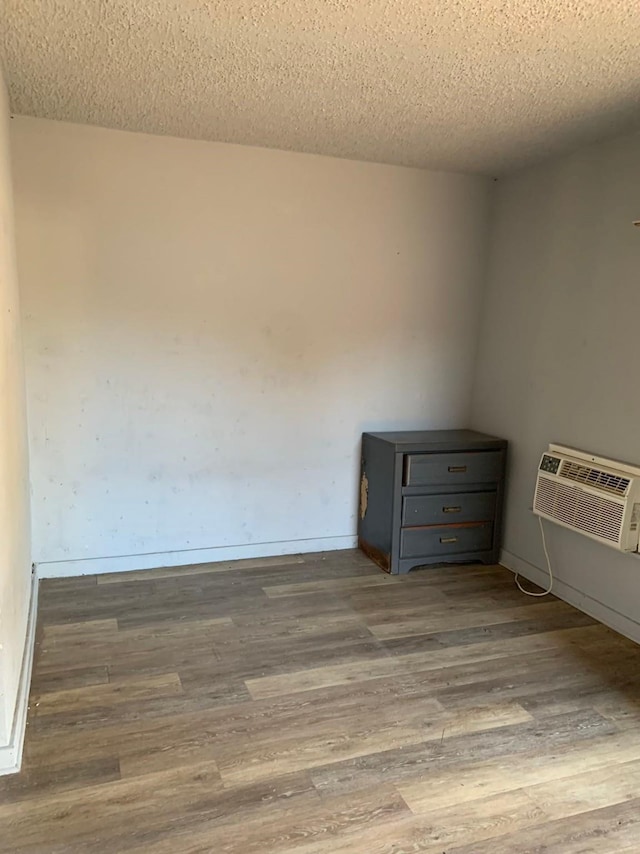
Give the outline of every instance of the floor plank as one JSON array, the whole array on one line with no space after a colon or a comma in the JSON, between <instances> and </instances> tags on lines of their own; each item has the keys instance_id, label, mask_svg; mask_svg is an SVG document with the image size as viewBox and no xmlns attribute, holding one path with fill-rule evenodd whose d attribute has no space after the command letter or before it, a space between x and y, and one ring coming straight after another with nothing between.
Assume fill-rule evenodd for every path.
<instances>
[{"instance_id":1,"label":"floor plank","mask_svg":"<svg viewBox=\"0 0 640 854\"><path fill-rule=\"evenodd\" d=\"M408 673L434 669L441 670L464 661L478 661L487 662L512 656L520 651L539 652L551 649L568 647L575 643L597 643L600 633L598 625L548 632L542 631L530 637L515 639L508 646L501 641L476 644L412 653L394 658L381 658L368 662L366 669L359 663L342 663L330 666L297 671L285 674L247 680L247 686L255 700L280 694L312 690L330 685L337 685L386 676L397 673Z\"/></svg>"},{"instance_id":2,"label":"floor plank","mask_svg":"<svg viewBox=\"0 0 640 854\"><path fill-rule=\"evenodd\" d=\"M617 769L624 778L640 759L640 732L605 735L602 739L565 746L551 753L542 748L528 756L520 755L515 765L509 756L481 763L462 764L441 774L433 774L429 779L398 784L398 789L414 813L420 813L440 807L445 808L492 794L496 795L522 788L558 785L558 780L600 772L604 769ZM635 777L631 778L630 785L635 786Z\"/></svg>"},{"instance_id":3,"label":"floor plank","mask_svg":"<svg viewBox=\"0 0 640 854\"><path fill-rule=\"evenodd\" d=\"M438 632L446 632L492 626L502 623L508 623L531 619L532 615L530 605L487 611L458 611L451 607L442 613L432 611L427 615L421 615L418 619L403 620L397 623L370 624L370 629L375 636L382 639L391 639L408 637L418 635L422 636ZM553 600L539 607L535 613L535 620L557 615L565 615L571 612L571 607L558 600Z\"/></svg>"}]
</instances>

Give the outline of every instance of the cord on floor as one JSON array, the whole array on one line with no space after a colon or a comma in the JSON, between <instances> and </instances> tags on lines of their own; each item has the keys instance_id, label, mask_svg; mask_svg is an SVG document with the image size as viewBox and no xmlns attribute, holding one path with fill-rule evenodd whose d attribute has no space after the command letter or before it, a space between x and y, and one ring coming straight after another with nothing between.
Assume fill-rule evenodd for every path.
<instances>
[{"instance_id":1,"label":"cord on floor","mask_svg":"<svg viewBox=\"0 0 640 854\"><path fill-rule=\"evenodd\" d=\"M537 597L545 596L552 592L553 584L553 575L547 547L545 534L543 524L542 517L538 516L544 552L546 559L549 577L549 584L547 590L538 593L525 590L521 585L519 579L519 575L516 571L515 578L515 582L520 591L528 596Z\"/></svg>"}]
</instances>

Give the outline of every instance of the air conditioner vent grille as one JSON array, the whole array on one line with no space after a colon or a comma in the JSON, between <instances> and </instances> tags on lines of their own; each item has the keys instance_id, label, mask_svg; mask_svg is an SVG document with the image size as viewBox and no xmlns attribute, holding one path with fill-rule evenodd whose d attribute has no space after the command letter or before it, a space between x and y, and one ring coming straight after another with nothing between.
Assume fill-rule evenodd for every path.
<instances>
[{"instance_id":1,"label":"air conditioner vent grille","mask_svg":"<svg viewBox=\"0 0 640 854\"><path fill-rule=\"evenodd\" d=\"M608 493L620 496L626 495L630 482L629 478L621 476L596 468L567 460L563 460L559 474L562 478L593 487Z\"/></svg>"},{"instance_id":2,"label":"air conditioner vent grille","mask_svg":"<svg viewBox=\"0 0 640 854\"><path fill-rule=\"evenodd\" d=\"M616 543L620 541L624 509L624 505L605 497L600 497L574 486L563 484L556 480L539 476L535 499L535 510L540 513L585 533Z\"/></svg>"}]
</instances>

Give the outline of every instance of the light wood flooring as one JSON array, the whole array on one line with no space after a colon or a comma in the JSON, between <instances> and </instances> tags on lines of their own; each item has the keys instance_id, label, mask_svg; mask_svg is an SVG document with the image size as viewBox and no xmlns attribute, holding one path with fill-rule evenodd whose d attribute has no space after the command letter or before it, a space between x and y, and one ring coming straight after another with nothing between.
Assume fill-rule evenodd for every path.
<instances>
[{"instance_id":1,"label":"light wood flooring","mask_svg":"<svg viewBox=\"0 0 640 854\"><path fill-rule=\"evenodd\" d=\"M385 575L358 552L351 551L42 582L37 644L23 772L0 780L0 852L120 852L272 854L415 854L460 854L640 852L640 648L558 600L526 598L514 587L512 574L501 567L455 567L420 570L399 578Z\"/></svg>"}]
</instances>

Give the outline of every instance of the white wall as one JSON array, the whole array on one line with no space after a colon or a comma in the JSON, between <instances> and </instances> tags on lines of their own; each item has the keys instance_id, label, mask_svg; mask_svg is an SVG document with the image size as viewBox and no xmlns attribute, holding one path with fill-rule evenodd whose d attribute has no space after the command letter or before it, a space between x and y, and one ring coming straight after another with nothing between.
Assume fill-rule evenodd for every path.
<instances>
[{"instance_id":1,"label":"white wall","mask_svg":"<svg viewBox=\"0 0 640 854\"><path fill-rule=\"evenodd\" d=\"M540 568L545 566L537 520L530 511L539 456L549 442L558 442L640 465L640 400L638 374L638 343L640 336L640 232L631 222L640 218L640 136L634 135L608 142L498 181L488 280L472 419L474 426L506 436L511 442L509 487L504 548L513 556ZM559 593L640 640L640 562L549 523L546 527Z\"/></svg>"},{"instance_id":2,"label":"white wall","mask_svg":"<svg viewBox=\"0 0 640 854\"><path fill-rule=\"evenodd\" d=\"M139 135L28 118L13 121L19 259L24 310L33 479L34 558L38 562L64 562L41 572L91 571L350 545L354 534L360 432L365 429L460 426L467 423L485 246L489 183L485 179L229 145ZM148 557L116 561L114 557L149 553Z\"/></svg>"},{"instance_id":3,"label":"white wall","mask_svg":"<svg viewBox=\"0 0 640 854\"><path fill-rule=\"evenodd\" d=\"M13 209L9 141L9 110L6 90L0 73L0 475L0 748L11 741L27 628L31 571L29 518L29 486L24 377L14 239ZM0 750L0 771L4 753Z\"/></svg>"}]
</instances>

